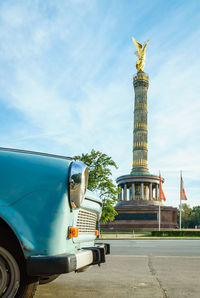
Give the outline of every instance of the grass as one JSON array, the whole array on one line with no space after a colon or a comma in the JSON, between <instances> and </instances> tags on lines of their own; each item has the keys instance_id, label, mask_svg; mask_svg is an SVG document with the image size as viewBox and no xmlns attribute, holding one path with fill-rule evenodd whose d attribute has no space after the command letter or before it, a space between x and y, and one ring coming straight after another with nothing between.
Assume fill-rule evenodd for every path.
<instances>
[{"instance_id":1,"label":"grass","mask_svg":"<svg viewBox=\"0 0 200 298\"><path fill-rule=\"evenodd\" d=\"M198 230L191 229L189 230L183 230L181 231L177 230L173 230L155 231L148 231L138 232L134 233L133 230L129 231L116 231L102 232L100 235L99 239L122 239L147 238L153 239L154 238L172 238L176 239L179 238L183 239L192 238L200 238L200 231Z\"/></svg>"}]
</instances>

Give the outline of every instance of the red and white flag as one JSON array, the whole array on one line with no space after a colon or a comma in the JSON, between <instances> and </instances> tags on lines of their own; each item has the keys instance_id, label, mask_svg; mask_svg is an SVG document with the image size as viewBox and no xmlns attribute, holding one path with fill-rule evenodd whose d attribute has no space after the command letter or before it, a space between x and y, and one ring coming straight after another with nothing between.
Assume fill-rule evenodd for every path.
<instances>
[{"instance_id":1,"label":"red and white flag","mask_svg":"<svg viewBox=\"0 0 200 298\"><path fill-rule=\"evenodd\" d=\"M162 178L160 173L160 200L163 201L161 200L166 201L166 198L163 191L162 184Z\"/></svg>"},{"instance_id":2,"label":"red and white flag","mask_svg":"<svg viewBox=\"0 0 200 298\"><path fill-rule=\"evenodd\" d=\"M182 177L182 173L181 172L181 176L180 191L180 200L187 200L187 198L185 192L184 185Z\"/></svg>"}]
</instances>

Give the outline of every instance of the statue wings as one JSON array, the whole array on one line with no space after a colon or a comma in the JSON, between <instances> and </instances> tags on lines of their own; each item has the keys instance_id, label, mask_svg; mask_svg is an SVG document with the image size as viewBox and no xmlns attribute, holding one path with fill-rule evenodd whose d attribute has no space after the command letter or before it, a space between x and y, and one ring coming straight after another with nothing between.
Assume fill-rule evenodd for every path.
<instances>
[{"instance_id":1,"label":"statue wings","mask_svg":"<svg viewBox=\"0 0 200 298\"><path fill-rule=\"evenodd\" d=\"M144 54L147 43L148 45L149 40L146 41L143 47L139 42L138 43L134 37L132 37L132 40L135 45L137 49L136 53L135 51L136 56L140 59Z\"/></svg>"},{"instance_id":2,"label":"statue wings","mask_svg":"<svg viewBox=\"0 0 200 298\"><path fill-rule=\"evenodd\" d=\"M134 52L138 58L140 58L142 54L142 45L138 42L136 40L133 36L132 38L133 42L135 45L137 49L137 50L138 51Z\"/></svg>"}]
</instances>

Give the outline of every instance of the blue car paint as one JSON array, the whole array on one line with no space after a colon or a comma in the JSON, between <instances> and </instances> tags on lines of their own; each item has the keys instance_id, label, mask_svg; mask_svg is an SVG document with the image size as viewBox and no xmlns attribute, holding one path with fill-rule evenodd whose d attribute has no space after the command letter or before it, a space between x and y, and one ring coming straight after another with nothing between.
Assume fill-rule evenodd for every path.
<instances>
[{"instance_id":1,"label":"blue car paint","mask_svg":"<svg viewBox=\"0 0 200 298\"><path fill-rule=\"evenodd\" d=\"M77 210L71 211L68 199L68 177L71 160L43 156L18 152L0 151L0 166L2 175L0 181L0 217L6 221L18 238L24 253L25 257L36 255L55 255L69 252L70 254L77 248L72 240L67 238L68 232L68 227L74 225L76 218ZM89 200L85 199L81 207L94 212L98 215L101 210L99 198L94 198L89 192L88 195ZM80 240L80 242L85 241L83 246L91 246L91 241L94 245L94 235Z\"/></svg>"}]
</instances>

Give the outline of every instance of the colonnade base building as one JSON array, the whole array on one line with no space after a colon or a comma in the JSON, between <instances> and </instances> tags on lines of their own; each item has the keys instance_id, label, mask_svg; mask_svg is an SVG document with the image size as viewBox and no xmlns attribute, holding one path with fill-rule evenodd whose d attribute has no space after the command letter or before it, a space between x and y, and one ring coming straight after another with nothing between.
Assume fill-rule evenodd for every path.
<instances>
[{"instance_id":1,"label":"colonnade base building","mask_svg":"<svg viewBox=\"0 0 200 298\"><path fill-rule=\"evenodd\" d=\"M147 94L149 83L149 78L147 74L141 70L133 77L133 84L135 93L134 112L133 146L133 163L131 172L129 174L118 177L116 181L121 191L118 197L119 200L115 208L118 213L114 221L103 227L106 227L119 229L120 228L158 228L159 208L159 176L150 174L148 167L148 160L147 155L148 151L147 144L148 144L147 139L148 132L147 125ZM161 202L161 228L177 228L177 209L169 206L164 206Z\"/></svg>"}]
</instances>

